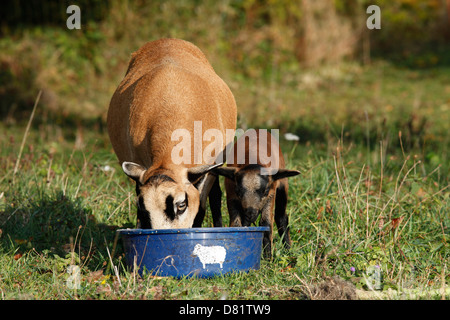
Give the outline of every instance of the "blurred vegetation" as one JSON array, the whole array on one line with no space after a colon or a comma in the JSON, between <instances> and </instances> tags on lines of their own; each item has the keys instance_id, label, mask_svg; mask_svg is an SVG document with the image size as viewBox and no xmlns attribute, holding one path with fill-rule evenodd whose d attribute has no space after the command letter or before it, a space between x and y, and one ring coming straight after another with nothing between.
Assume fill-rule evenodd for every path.
<instances>
[{"instance_id":1,"label":"blurred vegetation","mask_svg":"<svg viewBox=\"0 0 450 320\"><path fill-rule=\"evenodd\" d=\"M439 54L446 49L444 45L449 43L450 35L450 22L449 18L450 10L450 5L448 1L434 0L421 1L409 0L393 1L381 0L377 2L381 8L390 8L387 10L383 10L383 26L380 31L374 39L374 47L380 56L383 51L401 58L406 59L406 63L412 66L421 67L431 66L439 64L446 64L450 63L448 53L446 56Z\"/></svg>"}]
</instances>

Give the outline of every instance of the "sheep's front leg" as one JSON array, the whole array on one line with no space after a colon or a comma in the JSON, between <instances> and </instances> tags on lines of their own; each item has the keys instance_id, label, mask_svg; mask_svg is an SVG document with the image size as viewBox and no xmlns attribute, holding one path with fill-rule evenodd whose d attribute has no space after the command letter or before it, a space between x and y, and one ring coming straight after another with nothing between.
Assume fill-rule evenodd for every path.
<instances>
[{"instance_id":1,"label":"sheep's front leg","mask_svg":"<svg viewBox=\"0 0 450 320\"><path fill-rule=\"evenodd\" d=\"M241 215L243 212L242 206L238 198L230 198L232 199L227 199L227 207L229 212L230 220L230 227L240 227L242 226Z\"/></svg>"},{"instance_id":2,"label":"sheep's front leg","mask_svg":"<svg viewBox=\"0 0 450 320\"><path fill-rule=\"evenodd\" d=\"M274 209L275 197L272 193L267 200L261 211L261 217L259 225L262 226L266 226L270 227L270 230L264 232L263 244L264 254L264 259L271 259L272 255L273 227Z\"/></svg>"},{"instance_id":3,"label":"sheep's front leg","mask_svg":"<svg viewBox=\"0 0 450 320\"><path fill-rule=\"evenodd\" d=\"M208 173L195 184L195 187L199 190L200 196L200 204L199 209L197 215L194 220L193 225L194 228L201 227L205 216L207 199L214 182L216 180L216 176L212 175Z\"/></svg>"},{"instance_id":4,"label":"sheep's front leg","mask_svg":"<svg viewBox=\"0 0 450 320\"><path fill-rule=\"evenodd\" d=\"M209 202L212 214L214 227L222 227L221 205L222 192L220 186L218 177L216 177L215 180L212 185L209 195Z\"/></svg>"}]
</instances>

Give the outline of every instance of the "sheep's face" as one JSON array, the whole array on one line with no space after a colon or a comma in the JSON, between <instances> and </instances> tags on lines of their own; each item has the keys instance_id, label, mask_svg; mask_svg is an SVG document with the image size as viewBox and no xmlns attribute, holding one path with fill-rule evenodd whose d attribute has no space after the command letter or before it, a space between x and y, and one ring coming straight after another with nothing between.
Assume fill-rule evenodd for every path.
<instances>
[{"instance_id":1,"label":"sheep's face","mask_svg":"<svg viewBox=\"0 0 450 320\"><path fill-rule=\"evenodd\" d=\"M138 220L137 227L146 229L150 228L155 229L191 228L199 209L200 199L200 192L193 184L199 180L211 169L218 166L202 166L189 169L181 167L176 170L175 168L167 169L160 168L152 169L147 169L137 164L128 162L124 162L122 166L125 173L136 182L137 205L138 209L137 215Z\"/></svg>"},{"instance_id":2,"label":"sheep's face","mask_svg":"<svg viewBox=\"0 0 450 320\"><path fill-rule=\"evenodd\" d=\"M270 197L273 183L274 182L270 175L261 175L259 166L248 166L236 171L234 178L236 187L235 191L244 212L242 216L243 220L242 222L243 226L249 226L253 223L255 223L263 207Z\"/></svg>"},{"instance_id":3,"label":"sheep's face","mask_svg":"<svg viewBox=\"0 0 450 320\"><path fill-rule=\"evenodd\" d=\"M192 253L194 254L192 255L198 256L200 252L202 246L200 244L196 244Z\"/></svg>"},{"instance_id":4,"label":"sheep's face","mask_svg":"<svg viewBox=\"0 0 450 320\"><path fill-rule=\"evenodd\" d=\"M234 182L235 187L234 192L239 200L239 206L242 210L241 214L241 221L243 226L249 226L255 223L260 213L265 206L275 195L278 180L297 175L301 172L295 170L279 169L269 169L257 164L251 164L241 167L226 167L214 169L214 173L224 176ZM261 174L265 172L269 174ZM266 171L261 170L266 168Z\"/></svg>"},{"instance_id":5,"label":"sheep's face","mask_svg":"<svg viewBox=\"0 0 450 320\"><path fill-rule=\"evenodd\" d=\"M176 182L175 177L164 174L157 174L150 177L150 180L142 186L137 185L138 211L138 218L141 224L140 228L168 229L171 228L191 228L199 207L199 192L188 180Z\"/></svg>"}]
</instances>

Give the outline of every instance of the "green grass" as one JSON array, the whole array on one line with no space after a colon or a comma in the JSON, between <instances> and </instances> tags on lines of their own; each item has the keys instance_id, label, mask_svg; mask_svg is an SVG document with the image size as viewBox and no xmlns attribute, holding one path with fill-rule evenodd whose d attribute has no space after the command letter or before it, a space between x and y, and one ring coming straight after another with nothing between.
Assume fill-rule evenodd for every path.
<instances>
[{"instance_id":1,"label":"green grass","mask_svg":"<svg viewBox=\"0 0 450 320\"><path fill-rule=\"evenodd\" d=\"M282 140L289 167L299 169L302 175L290 180L288 211L290 218L292 249L288 252L283 249L278 234L274 239L274 256L272 261L262 261L260 270L209 279L177 279L146 276L141 278L126 267L121 242L114 249L115 229L135 225L134 187L121 171L105 132L93 126L82 128L42 122L38 117L25 142L17 173L13 174L25 129L24 125L1 124L0 197L0 293L3 299L297 299L321 298L320 284L338 277L354 285L359 290L368 290L363 277L370 266L378 265L384 270L383 292L392 289L402 292L417 288L421 294L409 298L441 298L440 290L449 280L450 228L449 209L448 164L426 157L430 149L416 149L386 148L382 143L371 147L348 138L331 135L327 141L297 144ZM67 287L69 265L78 265L81 271L81 287L77 291ZM445 145L433 151L445 157ZM226 206L223 198L223 214L226 222ZM211 225L209 214L203 226ZM364 130L364 125L354 130ZM107 165L113 170L104 170Z\"/></svg>"}]
</instances>

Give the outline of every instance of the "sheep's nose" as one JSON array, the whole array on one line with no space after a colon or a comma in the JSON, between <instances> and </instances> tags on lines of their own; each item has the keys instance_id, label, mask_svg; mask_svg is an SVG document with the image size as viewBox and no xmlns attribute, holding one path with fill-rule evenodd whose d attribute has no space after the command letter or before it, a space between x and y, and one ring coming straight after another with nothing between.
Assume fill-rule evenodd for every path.
<instances>
[{"instance_id":1,"label":"sheep's nose","mask_svg":"<svg viewBox=\"0 0 450 320\"><path fill-rule=\"evenodd\" d=\"M257 209L253 208L249 207L251 208L246 208L243 221L243 226L249 226L253 223L257 221L256 220L258 217L259 212Z\"/></svg>"}]
</instances>

